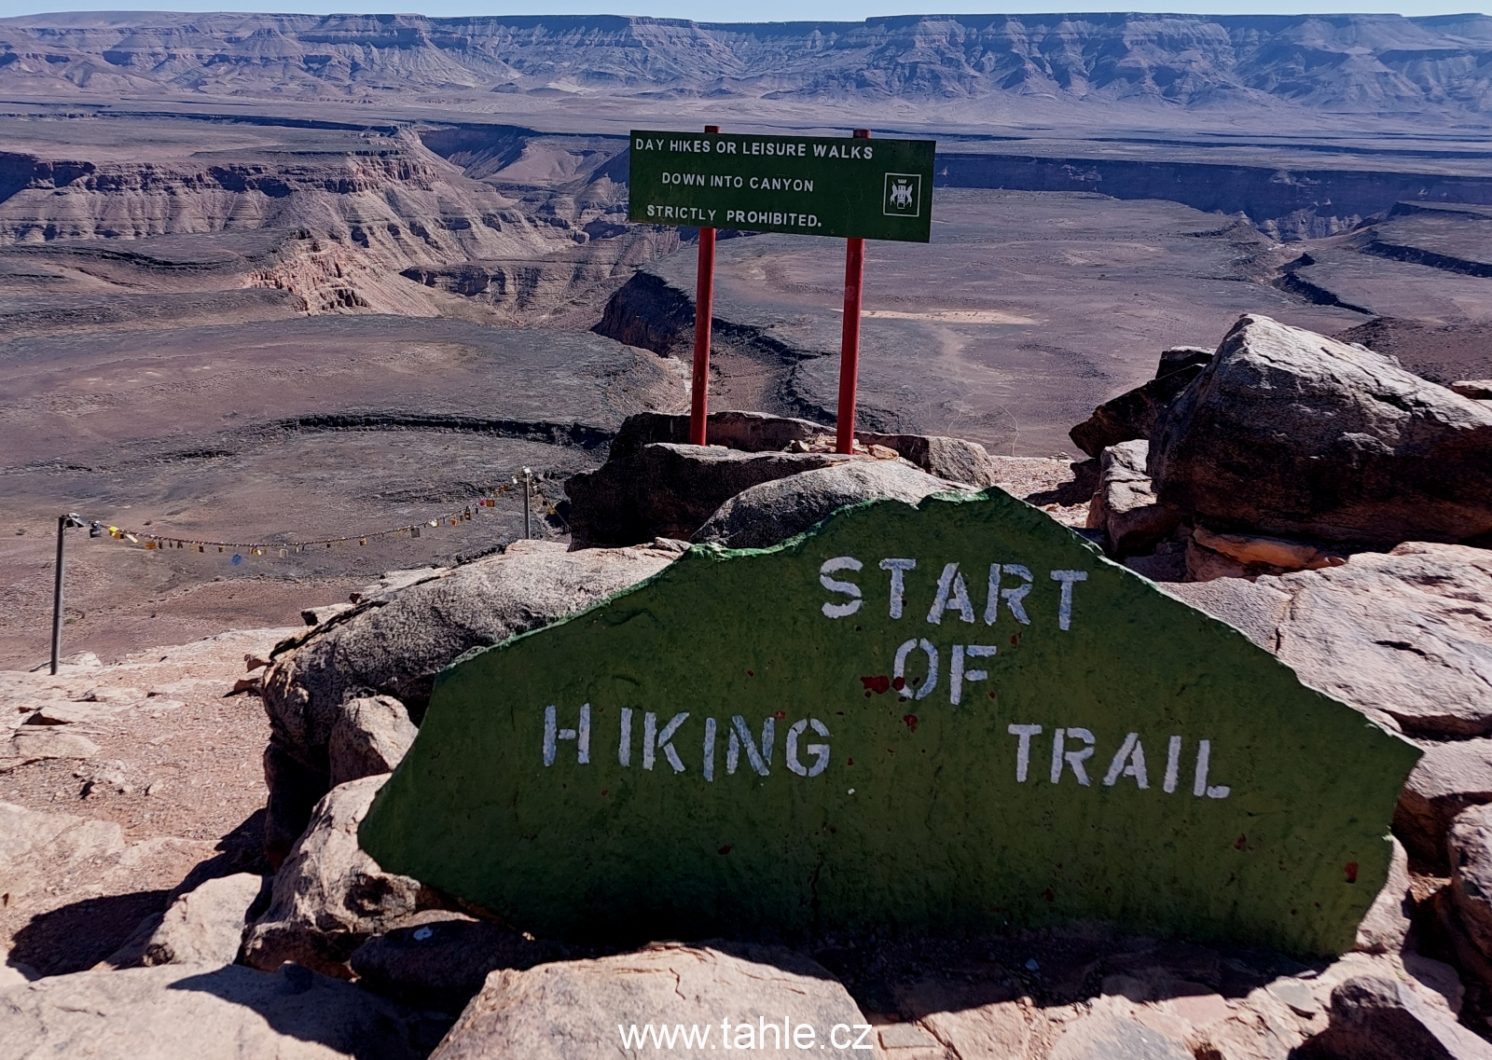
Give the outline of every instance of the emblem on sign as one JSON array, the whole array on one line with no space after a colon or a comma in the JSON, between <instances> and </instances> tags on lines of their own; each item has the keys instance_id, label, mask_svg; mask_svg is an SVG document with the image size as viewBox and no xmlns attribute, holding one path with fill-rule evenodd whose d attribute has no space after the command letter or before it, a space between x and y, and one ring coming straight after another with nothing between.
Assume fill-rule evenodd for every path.
<instances>
[{"instance_id":1,"label":"emblem on sign","mask_svg":"<svg viewBox=\"0 0 1492 1060\"><path fill-rule=\"evenodd\" d=\"M883 206L883 213L888 216L917 217L920 213L921 197L921 174L888 173L885 177L885 194Z\"/></svg>"}]
</instances>

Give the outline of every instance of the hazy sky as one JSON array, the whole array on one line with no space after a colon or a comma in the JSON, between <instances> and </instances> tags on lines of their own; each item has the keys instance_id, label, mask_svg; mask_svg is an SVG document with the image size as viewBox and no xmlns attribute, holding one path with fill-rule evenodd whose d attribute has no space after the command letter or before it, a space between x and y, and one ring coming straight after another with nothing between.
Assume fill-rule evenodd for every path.
<instances>
[{"instance_id":1,"label":"hazy sky","mask_svg":"<svg viewBox=\"0 0 1492 1060\"><path fill-rule=\"evenodd\" d=\"M583 13L640 14L714 21L859 20L868 16L920 12L957 13L1064 11L1193 11L1209 13L1260 13L1353 12L1433 14L1475 11L1492 14L1492 0L1240 0L1119 0L1074 0L1070 3L1032 2L1001 3L996 0L813 0L533 0L514 4L501 0L179 0L149 0L141 4L55 0L0 0L0 15L20 15L65 10L108 10L133 9L195 11L231 10L318 13L355 11L360 13L415 12L429 15Z\"/></svg>"}]
</instances>

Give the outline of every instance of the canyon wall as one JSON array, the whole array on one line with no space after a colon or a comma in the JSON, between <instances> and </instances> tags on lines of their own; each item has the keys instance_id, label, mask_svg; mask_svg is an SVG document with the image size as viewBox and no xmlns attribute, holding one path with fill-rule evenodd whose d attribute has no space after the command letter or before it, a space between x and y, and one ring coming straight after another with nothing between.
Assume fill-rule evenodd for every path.
<instances>
[{"instance_id":1,"label":"canyon wall","mask_svg":"<svg viewBox=\"0 0 1492 1060\"><path fill-rule=\"evenodd\" d=\"M1003 98L1062 103L1130 103L1216 112L1231 106L1266 106L1368 115L1418 115L1437 123L1492 111L1492 18L1480 15L1409 18L1393 15L1209 16L1150 14L896 16L856 23L706 24L678 20L603 16L501 16L435 19L409 15L328 15L78 13L0 20L0 85L9 91L63 95L157 91L269 97L369 97L385 94L466 91L692 99L733 97L787 101L886 100L949 102Z\"/></svg>"}]
</instances>

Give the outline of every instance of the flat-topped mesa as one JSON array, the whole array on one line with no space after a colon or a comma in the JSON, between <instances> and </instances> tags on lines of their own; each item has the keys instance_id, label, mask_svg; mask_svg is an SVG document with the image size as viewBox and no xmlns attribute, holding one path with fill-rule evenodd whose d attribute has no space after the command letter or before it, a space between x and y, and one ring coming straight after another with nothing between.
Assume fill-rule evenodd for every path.
<instances>
[{"instance_id":1,"label":"flat-topped mesa","mask_svg":"<svg viewBox=\"0 0 1492 1060\"><path fill-rule=\"evenodd\" d=\"M153 90L194 91L217 96L367 100L395 90L414 96L527 92L586 101L600 96L656 98L660 91L769 103L842 102L847 96L947 106L1003 98L1110 108L1131 102L1231 115L1232 108L1270 106L1304 113L1400 115L1423 122L1486 111L1489 90L1477 76L1486 59L1487 19L1478 15L1417 19L1394 16L1210 16L1191 14L908 15L839 22L717 24L642 17L541 15L432 18L417 16L132 13L128 18L79 13L9 19L0 84L11 92L62 98L86 92L138 97Z\"/></svg>"}]
</instances>

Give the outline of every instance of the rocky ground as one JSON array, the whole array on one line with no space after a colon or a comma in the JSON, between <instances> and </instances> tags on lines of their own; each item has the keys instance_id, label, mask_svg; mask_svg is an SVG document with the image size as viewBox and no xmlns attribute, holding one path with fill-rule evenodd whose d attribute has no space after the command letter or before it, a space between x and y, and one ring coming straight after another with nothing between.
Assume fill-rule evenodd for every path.
<instances>
[{"instance_id":1,"label":"rocky ground","mask_svg":"<svg viewBox=\"0 0 1492 1060\"><path fill-rule=\"evenodd\" d=\"M92 659L70 664L56 677L7 671L4 681L7 747L0 758L6 802L5 899L0 917L13 961L50 976L89 969L110 956L146 917L159 912L170 892L220 876L264 868L259 831L264 791L258 749L267 732L255 697L231 693L236 680L246 675L245 657L265 656L290 630L251 630L149 652L105 668Z\"/></svg>"},{"instance_id":2,"label":"rocky ground","mask_svg":"<svg viewBox=\"0 0 1492 1060\"><path fill-rule=\"evenodd\" d=\"M56 678L9 671L0 681L13 732L0 763L0 846L7 866L1 920L10 986L0 989L0 1031L26 1055L70 1049L89 1056L156 1048L158 1055L614 1056L616 1023L717 1021L720 1011L860 1028L867 1051L829 1051L910 1060L1184 1058L1190 1059L1492 1057L1492 626L1492 384L1470 381L1441 388L1377 352L1246 315L1218 349L1168 349L1150 382L1101 406L1072 432L1088 461L992 456L976 444L951 438L862 433L856 455L839 455L816 423L745 413L716 414L708 449L684 445L685 417L650 412L625 421L603 465L566 483L571 542L527 542L456 568L413 571L361 590L356 607L317 611L313 627L248 631L139 654L111 667L80 658ZM688 541L759 548L804 529L846 502L980 488L1002 488L1045 510L1185 600L1235 625L1303 677L1426 751L1398 800L1396 866L1347 955L1310 964L1263 950L1209 947L1089 925L977 939L830 936L786 950L751 937L657 944L631 953L535 938L409 878L387 875L357 847L356 824L419 730L435 673L462 653L548 622L667 566Z\"/></svg>"}]
</instances>

